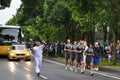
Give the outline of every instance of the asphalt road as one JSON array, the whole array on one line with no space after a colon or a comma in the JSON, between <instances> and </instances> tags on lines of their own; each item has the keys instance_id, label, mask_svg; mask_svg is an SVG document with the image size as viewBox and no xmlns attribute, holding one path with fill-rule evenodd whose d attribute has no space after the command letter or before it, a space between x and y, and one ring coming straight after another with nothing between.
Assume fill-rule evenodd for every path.
<instances>
[{"instance_id":1,"label":"asphalt road","mask_svg":"<svg viewBox=\"0 0 120 80\"><path fill-rule=\"evenodd\" d=\"M32 61L20 62L22 61L9 61L5 58L0 58L0 80L120 80L120 78L115 76L112 76L106 73L102 72L95 72L94 76L90 76L90 73L87 71L83 74L73 72L69 70L65 70L64 68L64 64L59 63L52 61L44 59L43 62L43 64L41 70L41 77L37 77L36 73L35 75L34 66L34 62L33 58Z\"/></svg>"}]
</instances>

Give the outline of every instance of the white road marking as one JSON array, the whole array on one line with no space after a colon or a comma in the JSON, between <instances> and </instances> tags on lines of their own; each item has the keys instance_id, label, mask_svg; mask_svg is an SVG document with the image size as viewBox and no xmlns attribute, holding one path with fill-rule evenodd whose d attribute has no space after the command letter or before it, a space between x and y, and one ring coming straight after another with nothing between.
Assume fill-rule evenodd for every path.
<instances>
[{"instance_id":1,"label":"white road marking","mask_svg":"<svg viewBox=\"0 0 120 80\"><path fill-rule=\"evenodd\" d=\"M44 79L49 79L45 76L40 74L40 78L41 77ZM31 52L31 56L36 57L32 54Z\"/></svg>"},{"instance_id":2,"label":"white road marking","mask_svg":"<svg viewBox=\"0 0 120 80\"><path fill-rule=\"evenodd\" d=\"M29 70L29 68L25 67L24 68L24 69Z\"/></svg>"},{"instance_id":3,"label":"white road marking","mask_svg":"<svg viewBox=\"0 0 120 80\"><path fill-rule=\"evenodd\" d=\"M120 77L118 77L106 74L98 72L93 72L97 74L98 74L109 77L116 79L119 79L120 80Z\"/></svg>"},{"instance_id":4,"label":"white road marking","mask_svg":"<svg viewBox=\"0 0 120 80\"><path fill-rule=\"evenodd\" d=\"M118 77L106 74L99 72L95 72L94 70L94 73L102 75L108 77L116 79L120 79L120 77ZM58 65L65 66L65 64L54 61L46 59L42 59L45 61L53 63Z\"/></svg>"},{"instance_id":5,"label":"white road marking","mask_svg":"<svg viewBox=\"0 0 120 80\"><path fill-rule=\"evenodd\" d=\"M48 79L46 76L42 75L39 76L43 78L45 79Z\"/></svg>"}]
</instances>

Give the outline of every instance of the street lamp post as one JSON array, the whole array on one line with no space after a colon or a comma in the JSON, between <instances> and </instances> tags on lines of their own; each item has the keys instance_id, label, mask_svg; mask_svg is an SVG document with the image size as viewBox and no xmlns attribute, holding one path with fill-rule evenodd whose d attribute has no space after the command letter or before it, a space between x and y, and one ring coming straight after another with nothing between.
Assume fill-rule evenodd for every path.
<instances>
[{"instance_id":1,"label":"street lamp post","mask_svg":"<svg viewBox=\"0 0 120 80\"><path fill-rule=\"evenodd\" d=\"M109 37L110 27L107 27L107 43L109 46Z\"/></svg>"},{"instance_id":2,"label":"street lamp post","mask_svg":"<svg viewBox=\"0 0 120 80\"><path fill-rule=\"evenodd\" d=\"M99 28L95 27L95 39L94 37L95 40L93 41L97 42L97 33L98 29Z\"/></svg>"}]
</instances>

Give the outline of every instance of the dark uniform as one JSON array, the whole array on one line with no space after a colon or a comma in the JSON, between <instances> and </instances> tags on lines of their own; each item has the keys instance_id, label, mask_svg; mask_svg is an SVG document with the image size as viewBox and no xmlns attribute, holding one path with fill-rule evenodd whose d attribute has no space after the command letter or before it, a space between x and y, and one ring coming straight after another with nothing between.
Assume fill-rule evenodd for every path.
<instances>
[{"instance_id":1,"label":"dark uniform","mask_svg":"<svg viewBox=\"0 0 120 80\"><path fill-rule=\"evenodd\" d=\"M86 61L89 65L92 61L93 63L93 56L94 52L92 48L88 48L86 51L87 57L86 56Z\"/></svg>"},{"instance_id":2,"label":"dark uniform","mask_svg":"<svg viewBox=\"0 0 120 80\"><path fill-rule=\"evenodd\" d=\"M84 46L80 45L79 44L76 48L77 51L82 51L78 53L77 52L77 56L76 59L79 64L82 60L83 62L83 56Z\"/></svg>"},{"instance_id":3,"label":"dark uniform","mask_svg":"<svg viewBox=\"0 0 120 80\"><path fill-rule=\"evenodd\" d=\"M71 52L70 51L66 51L66 60L69 60L70 58L70 56ZM65 49L70 49L71 51L72 48L72 44L66 44L65 47Z\"/></svg>"},{"instance_id":4,"label":"dark uniform","mask_svg":"<svg viewBox=\"0 0 120 80\"><path fill-rule=\"evenodd\" d=\"M72 52L71 56L71 60L74 61L76 57L76 53L74 52ZM72 45L72 50L76 50L77 46L78 45Z\"/></svg>"}]
</instances>

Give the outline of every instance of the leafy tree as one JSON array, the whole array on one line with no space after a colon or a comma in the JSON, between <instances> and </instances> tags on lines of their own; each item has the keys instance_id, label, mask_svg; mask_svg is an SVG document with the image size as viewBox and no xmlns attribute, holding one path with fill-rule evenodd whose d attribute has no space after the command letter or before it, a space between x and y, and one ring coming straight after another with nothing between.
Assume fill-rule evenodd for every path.
<instances>
[{"instance_id":1,"label":"leafy tree","mask_svg":"<svg viewBox=\"0 0 120 80\"><path fill-rule=\"evenodd\" d=\"M16 15L7 23L10 24L17 24L22 25L22 27L27 37L25 38L27 39L32 36L35 40L38 35L40 39L44 38L48 40L49 41L53 41L53 37L55 41L59 40L60 41L64 41L68 38L70 38L73 40L85 39L86 40L89 42L94 42L93 38L94 38L95 31L94 31L97 26L98 30L98 33L104 32L105 36L104 37L104 41L106 41L106 32L107 34L106 28L109 26L112 33L112 41L114 44L114 60L113 64L116 64L116 52L115 50L116 42L118 38L117 33L119 33L120 25L120 18L119 20L120 12L120 0L35 0L37 1L29 0L22 0L22 4ZM30 36L27 36L27 34L30 34ZM34 33L33 31L34 29Z\"/></svg>"},{"instance_id":2,"label":"leafy tree","mask_svg":"<svg viewBox=\"0 0 120 80\"><path fill-rule=\"evenodd\" d=\"M114 47L113 51L114 55L113 53L114 57L113 65L114 64L115 66L116 62L116 46L117 36L116 32L117 34L118 29L120 29L120 24L119 26L120 18L119 20L120 13L119 15L120 11L120 1L118 0L110 0L110 16L111 14L110 19L110 28L112 29L113 37L113 44L114 42L113 49Z\"/></svg>"},{"instance_id":3,"label":"leafy tree","mask_svg":"<svg viewBox=\"0 0 120 80\"><path fill-rule=\"evenodd\" d=\"M11 0L0 0L0 9L5 9L6 7L10 7Z\"/></svg>"},{"instance_id":4,"label":"leafy tree","mask_svg":"<svg viewBox=\"0 0 120 80\"><path fill-rule=\"evenodd\" d=\"M66 5L65 1L58 1L53 7L53 8L50 14L49 20L52 24L52 25L56 26L57 29L58 27L58 32L59 42L61 39L66 40L66 38L73 38L71 39L73 39L74 33L72 31L74 27L69 24L73 24L69 22L73 22L74 23L72 19L71 18L71 13L68 9L67 4ZM71 34L73 34L73 36L71 37ZM62 28L62 33L61 31Z\"/></svg>"},{"instance_id":5,"label":"leafy tree","mask_svg":"<svg viewBox=\"0 0 120 80\"><path fill-rule=\"evenodd\" d=\"M44 0L35 0L37 1L29 0L22 0L22 4L20 8L21 13L22 13L21 17L18 21L19 24L22 25L26 25L24 24L29 25L35 23L35 19L38 15L42 17L43 17L43 6Z\"/></svg>"}]
</instances>

